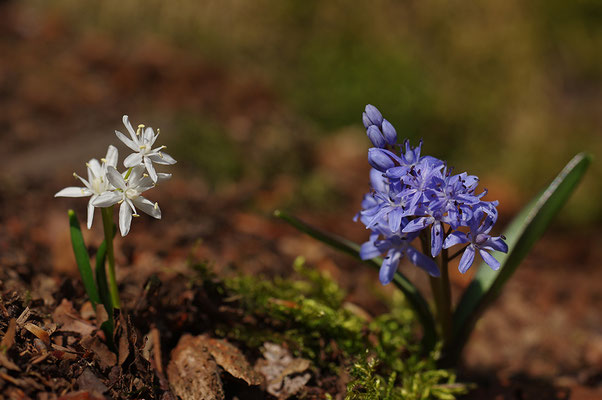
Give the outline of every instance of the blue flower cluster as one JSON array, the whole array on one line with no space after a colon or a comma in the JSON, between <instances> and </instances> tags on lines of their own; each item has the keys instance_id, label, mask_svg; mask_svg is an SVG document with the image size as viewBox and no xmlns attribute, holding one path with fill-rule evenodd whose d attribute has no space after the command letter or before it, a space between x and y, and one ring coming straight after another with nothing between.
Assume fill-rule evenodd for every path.
<instances>
[{"instance_id":1,"label":"blue flower cluster","mask_svg":"<svg viewBox=\"0 0 602 400\"><path fill-rule=\"evenodd\" d=\"M442 251L455 245L466 244L459 265L460 272L464 273L471 267L477 251L490 268L497 269L501 265L489 252L493 250L507 252L508 248L503 237L492 237L489 233L497 219L497 201L482 201L487 190L475 194L479 181L477 177L466 173L452 174L445 162L431 156L421 156L422 141L417 147L411 147L407 139L402 146L397 144L397 134L394 128L382 115L376 107L367 105L363 114L363 120L368 136L374 147L369 149L368 160L372 168L370 175L372 191L364 196L360 213L356 217L372 232L368 241L362 245L360 253L363 260L386 254L380 270L380 281L386 285L392 280L401 258L405 255L415 265L422 268L433 276L440 276L440 271L435 259ZM424 238L430 238L429 254L423 254L411 244L422 233Z\"/></svg>"}]
</instances>

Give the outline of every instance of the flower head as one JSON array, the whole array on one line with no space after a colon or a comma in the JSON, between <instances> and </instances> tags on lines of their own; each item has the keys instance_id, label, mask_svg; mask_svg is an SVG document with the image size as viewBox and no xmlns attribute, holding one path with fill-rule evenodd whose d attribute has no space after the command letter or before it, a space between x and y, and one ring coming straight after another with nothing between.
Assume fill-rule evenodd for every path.
<instances>
[{"instance_id":1,"label":"flower head","mask_svg":"<svg viewBox=\"0 0 602 400\"><path fill-rule=\"evenodd\" d=\"M118 138L127 146L135 152L124 159L124 166L128 168L140 165L144 166L153 182L157 182L158 175L152 163L167 165L175 164L177 162L170 155L162 151L167 146L160 146L154 149L152 147L159 135L159 130L156 135L154 131L151 127L146 127L140 124L135 132L132 126L127 115L123 115L123 123L130 134L130 138L126 137L122 132L115 131Z\"/></svg>"},{"instance_id":2,"label":"flower head","mask_svg":"<svg viewBox=\"0 0 602 400\"><path fill-rule=\"evenodd\" d=\"M88 203L87 216L87 226L89 230L92 225L94 214L95 200L102 194L113 189L113 188L107 177L107 167L116 168L118 157L118 150L114 146L110 145L104 158L100 162L96 159L91 159L86 163L87 169L87 180L74 173L74 176L84 184L84 187L68 187L61 190L54 195L54 197L91 197Z\"/></svg>"},{"instance_id":3,"label":"flower head","mask_svg":"<svg viewBox=\"0 0 602 400\"><path fill-rule=\"evenodd\" d=\"M161 219L161 213L158 203L154 203L142 196L141 194L155 185L148 175L144 173L144 166L138 165L131 169L129 176L123 176L113 167L108 167L107 176L109 181L116 188L112 191L106 192L95 199L93 205L99 207L109 207L115 204L120 204L119 219L119 224L121 235L126 236L129 232L133 216L139 216L137 212L137 207L145 213L157 219ZM159 174L157 180L168 178L168 174Z\"/></svg>"},{"instance_id":4,"label":"flower head","mask_svg":"<svg viewBox=\"0 0 602 400\"><path fill-rule=\"evenodd\" d=\"M386 254L381 269L381 282L385 284L391 281L401 258L406 254L411 262L435 276L439 273L434 260L443 250L457 244L468 243L460 263L459 271L464 272L471 266L476 250L490 267L497 269L500 263L487 251L494 250L508 252L502 237L491 237L489 233L497 218L497 202L481 201L487 190L479 194L474 193L479 183L478 177L464 173L452 175L445 162L432 156L422 155L422 141L414 148L407 139L402 146L394 145L396 138L395 130L374 106L368 104L362 117L368 135L374 146L368 150L368 160L372 168L370 175L372 191L364 196L361 210L356 217L372 231L369 241L363 244L360 253L363 259ZM429 250L427 256L411 246L411 240L421 236ZM468 232L457 230L461 227L469 228Z\"/></svg>"}]
</instances>

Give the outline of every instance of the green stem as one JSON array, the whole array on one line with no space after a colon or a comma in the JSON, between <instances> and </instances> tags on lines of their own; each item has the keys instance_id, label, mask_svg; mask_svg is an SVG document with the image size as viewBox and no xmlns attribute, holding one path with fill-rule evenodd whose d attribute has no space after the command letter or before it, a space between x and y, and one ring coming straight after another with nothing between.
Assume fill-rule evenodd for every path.
<instances>
[{"instance_id":1,"label":"green stem","mask_svg":"<svg viewBox=\"0 0 602 400\"><path fill-rule=\"evenodd\" d=\"M440 320L444 345L449 344L452 338L452 311L451 288L448 269L449 260L448 249L443 249L441 255L441 277L440 281L441 293L441 315Z\"/></svg>"},{"instance_id":2,"label":"green stem","mask_svg":"<svg viewBox=\"0 0 602 400\"><path fill-rule=\"evenodd\" d=\"M108 275L109 281L109 289L113 306L118 309L121 308L118 289L115 272L115 265L113 241L113 207L108 207L106 208L101 208L103 223L109 271Z\"/></svg>"},{"instance_id":3,"label":"green stem","mask_svg":"<svg viewBox=\"0 0 602 400\"><path fill-rule=\"evenodd\" d=\"M435 315L443 342L444 348L449 344L452 336L451 292L450 285L448 267L449 258L447 249L442 249L441 258L437 259L441 275L440 278L429 276L429 281L435 304L436 311ZM431 251L430 242L431 244L430 230L426 230L421 233L420 238L422 245L424 255L430 255Z\"/></svg>"}]
</instances>

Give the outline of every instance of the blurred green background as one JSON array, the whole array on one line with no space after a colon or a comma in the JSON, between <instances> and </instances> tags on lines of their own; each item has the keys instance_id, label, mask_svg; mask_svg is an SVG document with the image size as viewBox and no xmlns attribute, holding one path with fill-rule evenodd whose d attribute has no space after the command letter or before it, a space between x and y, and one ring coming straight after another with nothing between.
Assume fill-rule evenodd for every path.
<instances>
[{"instance_id":1,"label":"blurred green background","mask_svg":"<svg viewBox=\"0 0 602 400\"><path fill-rule=\"evenodd\" d=\"M424 150L476 175L498 189L496 193L519 205L543 187L576 152L589 151L599 158L563 216L564 223L595 224L602 222L602 169L599 162L602 146L602 2L595 0L476 1L468 2L431 0L317 1L220 0L216 1L107 0L95 2L26 0L33 11L55 14L68 23L71 34L83 35L94 31L131 53L150 41L173 47L217 71L224 71L241 86L258 85L265 91L251 93L272 106L249 106L244 97L223 107L210 102L187 108L161 109L161 103L155 106L182 137L174 142L171 153L182 154L193 168L197 168L216 182L249 178L270 180L282 172L303 175L315 160L303 155L316 143L350 130L362 136L361 113L366 102L376 105L395 126L400 136L425 140ZM311 173L300 181L308 197L319 196L326 202L338 199L328 194L328 183ZM245 128L244 119L228 118L240 112L242 106L261 127ZM223 99L222 86L205 89ZM177 57L166 62L176 64L184 62ZM263 146L278 150L255 150Z\"/></svg>"}]
</instances>

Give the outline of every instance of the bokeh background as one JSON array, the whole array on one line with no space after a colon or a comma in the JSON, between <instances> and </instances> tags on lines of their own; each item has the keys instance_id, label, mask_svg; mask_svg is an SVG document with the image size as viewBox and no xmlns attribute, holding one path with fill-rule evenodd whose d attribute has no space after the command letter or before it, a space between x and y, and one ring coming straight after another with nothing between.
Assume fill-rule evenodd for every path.
<instances>
[{"instance_id":1,"label":"bokeh background","mask_svg":"<svg viewBox=\"0 0 602 400\"><path fill-rule=\"evenodd\" d=\"M101 2L21 0L0 3L0 145L3 266L72 272L64 210L74 206L83 216L84 202L50 199L60 188L73 184L71 172L84 173L84 160L103 155L108 144L117 143L112 130L122 130L121 115L128 114L133 122L160 128L169 153L179 161L175 178L154 194L165 213L159 224L144 217L134 222L131 241L121 242L121 265L138 265L184 259L195 245L202 247L202 256L222 264L237 263L244 271L262 271L282 264L282 256L302 254L345 281L346 272L358 270L357 262L335 259L323 249L266 220L273 208L284 208L361 242L367 233L351 220L368 185L366 154L369 144L360 121L365 103L376 104L402 137L424 141L423 152L449 161L456 169L478 175L490 192L488 199L499 199L502 224L549 182L575 153L586 150L599 159L602 152L602 3L596 0L472 1L361 1L175 0L105 0ZM498 306L498 317L491 317L469 351L473 365L521 367L538 376L576 375L584 370L602 371L601 298L587 278L599 271L602 179L602 164L596 159L583 183L510 290L514 297ZM361 281L345 283L366 307L378 310L361 291ZM487 352L496 341L524 343L493 356ZM568 334L578 350L560 350ZM566 335L554 340L547 325ZM88 240L100 239L101 233L90 230ZM457 286L466 285L466 278L455 277ZM508 333L509 324L520 333ZM581 284L580 294L570 290ZM143 256L140 248L153 249Z\"/></svg>"}]
</instances>

